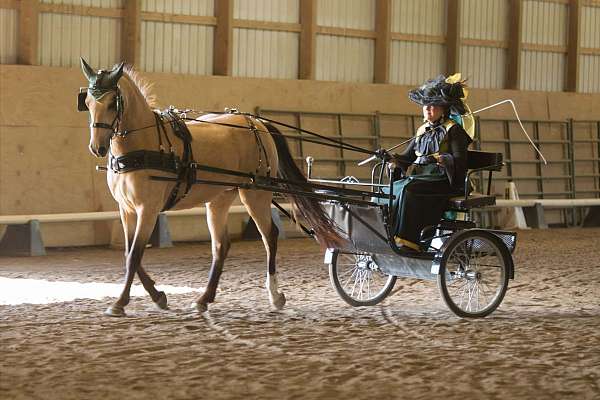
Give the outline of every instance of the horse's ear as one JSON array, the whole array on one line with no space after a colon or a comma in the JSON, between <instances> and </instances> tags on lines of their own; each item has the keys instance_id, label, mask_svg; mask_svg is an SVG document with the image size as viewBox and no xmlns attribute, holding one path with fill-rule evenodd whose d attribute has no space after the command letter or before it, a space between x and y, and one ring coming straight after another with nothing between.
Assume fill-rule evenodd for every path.
<instances>
[{"instance_id":1,"label":"horse's ear","mask_svg":"<svg viewBox=\"0 0 600 400\"><path fill-rule=\"evenodd\" d=\"M122 76L123 74L124 64L122 61L119 65L110 72L108 77L108 81L115 85L116 85L118 81Z\"/></svg>"},{"instance_id":2,"label":"horse's ear","mask_svg":"<svg viewBox=\"0 0 600 400\"><path fill-rule=\"evenodd\" d=\"M84 57L80 57L81 68L83 73L87 79L87 80L91 82L92 80L96 75L96 74L92 67L89 66L87 62L82 58Z\"/></svg>"}]
</instances>

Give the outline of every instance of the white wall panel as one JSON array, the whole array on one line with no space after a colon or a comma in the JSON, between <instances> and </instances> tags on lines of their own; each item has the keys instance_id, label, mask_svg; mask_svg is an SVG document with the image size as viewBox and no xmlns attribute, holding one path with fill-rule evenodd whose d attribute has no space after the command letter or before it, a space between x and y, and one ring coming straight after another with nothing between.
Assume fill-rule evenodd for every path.
<instances>
[{"instance_id":1,"label":"white wall panel","mask_svg":"<svg viewBox=\"0 0 600 400\"><path fill-rule=\"evenodd\" d=\"M559 46L567 46L568 19L568 4L530 0L525 0L523 4L523 28L522 37L523 43ZM521 57L520 87L525 90L562 91L564 87L564 78L566 58L566 53L547 52L524 50Z\"/></svg>"},{"instance_id":2,"label":"white wall panel","mask_svg":"<svg viewBox=\"0 0 600 400\"><path fill-rule=\"evenodd\" d=\"M163 72L208 75L212 74L213 64L213 51L214 27L205 25L148 21L142 20L141 29L141 46L140 57L141 69L150 72ZM142 11L168 14L200 16L214 16L214 0L143 0L142 5Z\"/></svg>"},{"instance_id":3,"label":"white wall panel","mask_svg":"<svg viewBox=\"0 0 600 400\"><path fill-rule=\"evenodd\" d=\"M375 0L317 0L317 25L332 27L339 27L355 29L370 30L375 30Z\"/></svg>"},{"instance_id":4,"label":"white wall panel","mask_svg":"<svg viewBox=\"0 0 600 400\"><path fill-rule=\"evenodd\" d=\"M445 69L445 45L441 44L408 42L404 41L392 41L390 52L390 83L405 85L418 85L429 79L433 78L443 73Z\"/></svg>"},{"instance_id":5,"label":"white wall panel","mask_svg":"<svg viewBox=\"0 0 600 400\"><path fill-rule=\"evenodd\" d=\"M446 4L445 0L392 0L392 19L391 26L392 32L438 36L444 36L446 31Z\"/></svg>"},{"instance_id":6,"label":"white wall panel","mask_svg":"<svg viewBox=\"0 0 600 400\"><path fill-rule=\"evenodd\" d=\"M373 69L374 51L374 40L326 35L317 35L316 46L316 80L340 81L361 82L373 82L374 73Z\"/></svg>"},{"instance_id":7,"label":"white wall panel","mask_svg":"<svg viewBox=\"0 0 600 400\"><path fill-rule=\"evenodd\" d=\"M506 50L502 48L483 47L475 46L461 46L460 53L460 65L459 70L462 74L463 79L468 79L467 86L478 88L495 88L500 89L504 87L506 59Z\"/></svg>"},{"instance_id":8,"label":"white wall panel","mask_svg":"<svg viewBox=\"0 0 600 400\"><path fill-rule=\"evenodd\" d=\"M578 85L579 91L587 93L600 93L600 55L582 55L580 58L579 80Z\"/></svg>"},{"instance_id":9,"label":"white wall panel","mask_svg":"<svg viewBox=\"0 0 600 400\"><path fill-rule=\"evenodd\" d=\"M0 9L0 64L16 64L18 55L17 46L18 24L18 14L17 10L9 9Z\"/></svg>"},{"instance_id":10,"label":"white wall panel","mask_svg":"<svg viewBox=\"0 0 600 400\"><path fill-rule=\"evenodd\" d=\"M523 25L522 39L524 43L566 46L567 42L568 18L568 4L529 0L523 2Z\"/></svg>"},{"instance_id":11,"label":"white wall panel","mask_svg":"<svg viewBox=\"0 0 600 400\"><path fill-rule=\"evenodd\" d=\"M189 24L142 21L141 32L141 69L150 72L167 72L208 75L212 74L213 62L213 47L214 27L208 26Z\"/></svg>"},{"instance_id":12,"label":"white wall panel","mask_svg":"<svg viewBox=\"0 0 600 400\"><path fill-rule=\"evenodd\" d=\"M521 59L521 80L520 87L525 90L556 91L562 91L564 86L564 77L565 71L566 55L561 53L544 52L536 51L523 51Z\"/></svg>"},{"instance_id":13,"label":"white wall panel","mask_svg":"<svg viewBox=\"0 0 600 400\"><path fill-rule=\"evenodd\" d=\"M142 11L153 12L158 12L172 14L183 15L206 16L214 16L214 2L219 0L142 0Z\"/></svg>"},{"instance_id":14,"label":"white wall panel","mask_svg":"<svg viewBox=\"0 0 600 400\"><path fill-rule=\"evenodd\" d=\"M234 5L234 19L267 21L278 22L299 23L299 0L235 0Z\"/></svg>"},{"instance_id":15,"label":"white wall panel","mask_svg":"<svg viewBox=\"0 0 600 400\"><path fill-rule=\"evenodd\" d=\"M581 47L588 48L595 48L600 49L600 7L595 7L583 6L581 12L581 28Z\"/></svg>"},{"instance_id":16,"label":"white wall panel","mask_svg":"<svg viewBox=\"0 0 600 400\"><path fill-rule=\"evenodd\" d=\"M232 73L234 76L291 79L297 79L298 75L299 34L292 32L283 32L235 28L234 33L234 44Z\"/></svg>"},{"instance_id":17,"label":"white wall panel","mask_svg":"<svg viewBox=\"0 0 600 400\"><path fill-rule=\"evenodd\" d=\"M461 0L460 30L461 29L460 35L464 38L491 40L496 40L500 41L507 40L508 36L508 22L509 4L507 0Z\"/></svg>"},{"instance_id":18,"label":"white wall panel","mask_svg":"<svg viewBox=\"0 0 600 400\"><path fill-rule=\"evenodd\" d=\"M509 4L507 0L461 0L461 37L468 39L503 41L507 41L509 32L508 22ZM459 70L468 81L469 86L479 88L503 88L505 77L506 50L502 48L462 45L460 49L460 63Z\"/></svg>"},{"instance_id":19,"label":"white wall panel","mask_svg":"<svg viewBox=\"0 0 600 400\"><path fill-rule=\"evenodd\" d=\"M596 54L582 54L579 59L579 78L578 87L580 91L588 93L600 93L600 55ZM585 48L600 49L600 7L583 6L581 13L581 47Z\"/></svg>"},{"instance_id":20,"label":"white wall panel","mask_svg":"<svg viewBox=\"0 0 600 400\"><path fill-rule=\"evenodd\" d=\"M83 56L92 65L97 68L107 68L120 61L121 20L114 18L93 17L73 15L42 13L39 18L38 45L38 61L41 65L56 66L79 66L79 57Z\"/></svg>"},{"instance_id":21,"label":"white wall panel","mask_svg":"<svg viewBox=\"0 0 600 400\"><path fill-rule=\"evenodd\" d=\"M85 6L105 8L123 8L123 0L42 0L41 3L52 4L65 4L72 5Z\"/></svg>"}]
</instances>

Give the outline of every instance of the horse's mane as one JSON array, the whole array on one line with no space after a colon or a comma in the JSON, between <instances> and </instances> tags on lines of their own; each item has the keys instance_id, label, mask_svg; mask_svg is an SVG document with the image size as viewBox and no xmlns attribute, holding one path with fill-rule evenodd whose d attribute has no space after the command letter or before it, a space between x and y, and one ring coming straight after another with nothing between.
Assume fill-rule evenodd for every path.
<instances>
[{"instance_id":1,"label":"horse's mane","mask_svg":"<svg viewBox=\"0 0 600 400\"><path fill-rule=\"evenodd\" d=\"M156 95L152 92L153 84L144 79L131 65L126 65L124 68L124 73L137 88L143 96L149 107L153 109L158 108L159 106Z\"/></svg>"}]
</instances>

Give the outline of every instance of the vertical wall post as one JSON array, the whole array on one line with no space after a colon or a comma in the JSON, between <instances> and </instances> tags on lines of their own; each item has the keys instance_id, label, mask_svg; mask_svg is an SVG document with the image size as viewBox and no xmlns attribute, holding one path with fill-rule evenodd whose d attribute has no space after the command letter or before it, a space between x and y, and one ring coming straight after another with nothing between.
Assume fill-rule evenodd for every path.
<instances>
[{"instance_id":1,"label":"vertical wall post","mask_svg":"<svg viewBox=\"0 0 600 400\"><path fill-rule=\"evenodd\" d=\"M213 73L216 75L231 75L232 71L233 45L233 0L215 0L215 14L217 22L214 37L214 56Z\"/></svg>"},{"instance_id":2,"label":"vertical wall post","mask_svg":"<svg viewBox=\"0 0 600 400\"><path fill-rule=\"evenodd\" d=\"M447 0L447 21L446 44L446 73L449 75L459 71L460 67L460 0Z\"/></svg>"},{"instance_id":3,"label":"vertical wall post","mask_svg":"<svg viewBox=\"0 0 600 400\"><path fill-rule=\"evenodd\" d=\"M299 79L315 79L316 41L316 30L317 26L316 21L316 0L300 0L300 16L301 30L300 34L299 75Z\"/></svg>"},{"instance_id":4,"label":"vertical wall post","mask_svg":"<svg viewBox=\"0 0 600 400\"><path fill-rule=\"evenodd\" d=\"M390 53L391 31L391 0L376 0L375 26L376 34L374 70L374 83L389 83L389 77Z\"/></svg>"},{"instance_id":5,"label":"vertical wall post","mask_svg":"<svg viewBox=\"0 0 600 400\"><path fill-rule=\"evenodd\" d=\"M141 0L129 0L124 3L124 13L122 23L121 53L122 61L136 66L140 64L141 46Z\"/></svg>"},{"instance_id":6,"label":"vertical wall post","mask_svg":"<svg viewBox=\"0 0 600 400\"><path fill-rule=\"evenodd\" d=\"M19 18L18 41L18 50L17 61L19 64L30 65L36 65L38 62L38 28L39 6L39 0L21 0L19 3Z\"/></svg>"},{"instance_id":7,"label":"vertical wall post","mask_svg":"<svg viewBox=\"0 0 600 400\"><path fill-rule=\"evenodd\" d=\"M508 35L508 44L506 78L506 89L519 89L521 60L522 40L522 17L523 5L522 0L509 0L508 24L511 28Z\"/></svg>"},{"instance_id":8,"label":"vertical wall post","mask_svg":"<svg viewBox=\"0 0 600 400\"><path fill-rule=\"evenodd\" d=\"M581 5L580 0L569 0L569 16L568 37L567 60L566 77L565 82L566 84L565 91L576 92L577 88L579 73L580 39L580 27Z\"/></svg>"}]
</instances>

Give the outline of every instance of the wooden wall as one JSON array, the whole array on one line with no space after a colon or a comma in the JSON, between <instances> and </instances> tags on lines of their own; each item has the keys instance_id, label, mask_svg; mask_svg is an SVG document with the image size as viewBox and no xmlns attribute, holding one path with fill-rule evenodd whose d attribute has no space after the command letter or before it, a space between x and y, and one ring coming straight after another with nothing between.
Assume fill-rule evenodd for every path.
<instances>
[{"instance_id":1,"label":"wooden wall","mask_svg":"<svg viewBox=\"0 0 600 400\"><path fill-rule=\"evenodd\" d=\"M115 210L116 205L108 193L103 174L95 171L94 166L106 162L92 157L87 148L89 137L87 114L76 112L76 95L80 86L85 86L85 80L79 69L35 66L0 65L0 215L97 211ZM266 109L340 113L369 113L418 114L419 108L407 100L406 93L410 88L406 86L293 80L282 80L150 73L144 75L154 84L161 106L174 105L202 110L221 110L225 107L236 107L244 111L254 111L256 107ZM569 119L600 121L600 95L472 89L469 105L475 109L509 97L515 101L522 117L527 120L562 121ZM47 224L43 227L46 244L53 246L103 244L110 240L111 225L107 223L79 223L75 224ZM202 226L190 230L189 220L175 222L172 228L173 239L196 239L207 236ZM391 121L385 129L390 136L405 137L411 134L407 123ZM323 133L334 132L331 120L313 117L307 127ZM489 111L481 118L496 119L514 119L508 106ZM348 122L347 132L358 135L365 121L357 117L355 122ZM485 126L490 135L499 135L502 128L491 123ZM238 217L231 225L232 234L239 234L242 223ZM524 144L522 158L532 157L531 150ZM593 130L589 124L582 124L581 135ZM326 155L324 150L313 149L315 158ZM546 149L552 157L559 157L550 149ZM391 137L386 144L395 142Z\"/></svg>"}]
</instances>

